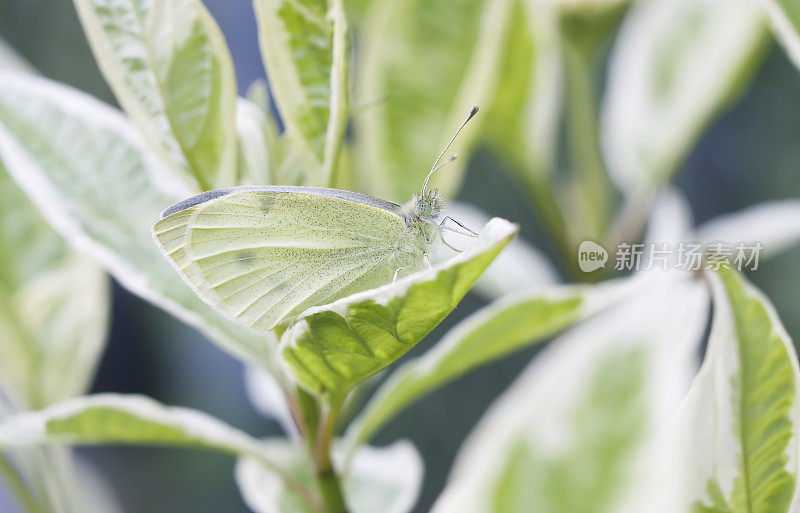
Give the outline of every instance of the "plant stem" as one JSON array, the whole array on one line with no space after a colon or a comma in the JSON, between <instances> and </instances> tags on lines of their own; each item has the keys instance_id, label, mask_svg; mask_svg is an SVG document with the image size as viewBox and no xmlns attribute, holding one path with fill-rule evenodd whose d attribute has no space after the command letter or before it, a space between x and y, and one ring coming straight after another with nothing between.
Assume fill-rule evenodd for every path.
<instances>
[{"instance_id":1,"label":"plant stem","mask_svg":"<svg viewBox=\"0 0 800 513\"><path fill-rule=\"evenodd\" d=\"M46 511L31 491L15 466L4 455L0 454L0 473L4 478L4 480L10 491L24 510L29 513L46 513Z\"/></svg>"},{"instance_id":2,"label":"plant stem","mask_svg":"<svg viewBox=\"0 0 800 513\"><path fill-rule=\"evenodd\" d=\"M567 273L570 277L579 281L583 277L577 266L575 256L575 248L570 238L570 233L559 203L552 190L552 186L547 177L542 173L533 175L528 175L523 178L522 183L528 198L555 248Z\"/></svg>"},{"instance_id":3,"label":"plant stem","mask_svg":"<svg viewBox=\"0 0 800 513\"><path fill-rule=\"evenodd\" d=\"M577 41L565 36L563 47L567 101L567 125L573 165L577 171L578 196L585 209L587 234L581 236L602 240L607 229L612 193L601 154L598 132L598 123L595 103L594 52L588 50Z\"/></svg>"},{"instance_id":4,"label":"plant stem","mask_svg":"<svg viewBox=\"0 0 800 513\"><path fill-rule=\"evenodd\" d=\"M331 457L331 444L339 414L343 404L343 398L335 398L329 403L323 406L322 418L319 424L313 456L317 480L323 500L329 513L347 513L347 508L339 479L334 469Z\"/></svg>"},{"instance_id":5,"label":"plant stem","mask_svg":"<svg viewBox=\"0 0 800 513\"><path fill-rule=\"evenodd\" d=\"M315 398L300 387L296 387L295 400L297 407L299 418L295 420L307 444L309 454L313 455L315 450L316 438L319 425L319 412Z\"/></svg>"}]
</instances>

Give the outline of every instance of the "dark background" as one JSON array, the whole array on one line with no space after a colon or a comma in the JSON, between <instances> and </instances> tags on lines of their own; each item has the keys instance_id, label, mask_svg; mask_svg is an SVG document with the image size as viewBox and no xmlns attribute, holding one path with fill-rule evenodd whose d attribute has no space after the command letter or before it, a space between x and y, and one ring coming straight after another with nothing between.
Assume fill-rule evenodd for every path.
<instances>
[{"instance_id":1,"label":"dark background","mask_svg":"<svg viewBox=\"0 0 800 513\"><path fill-rule=\"evenodd\" d=\"M677 186L687 195L698 222L763 201L795 197L800 189L800 144L800 76L778 47L771 48L751 87L730 110L715 121L690 156L677 179ZM243 387L242 365L163 312L115 286L110 341L92 391L148 394L164 403L199 408L257 436L279 435L277 424L258 415L249 404ZM136 448L80 449L108 477L128 513L169 512L173 513L247 512L232 478L233 460L226 456L197 451ZM381 432L374 443L387 444L399 438L411 438L425 458L426 474L418 512L426 512L443 485L460 443L496 395L501 393L536 352L535 347L486 366L454 382L412 406ZM0 0L0 35L46 76L82 89L110 103L115 103L93 60L71 3L61 0ZM525 200L490 153L479 151L470 165L459 199L479 205L486 212L520 222L525 239L542 244L541 234ZM235 62L240 93L255 79L264 77L250 0L206 0L226 36ZM767 262L751 276L775 304L791 336L800 340L799 249L793 249ZM453 315L411 353L418 354L430 347L450 326L483 304L481 298L469 294ZM14 512L0 491L0 512Z\"/></svg>"}]
</instances>

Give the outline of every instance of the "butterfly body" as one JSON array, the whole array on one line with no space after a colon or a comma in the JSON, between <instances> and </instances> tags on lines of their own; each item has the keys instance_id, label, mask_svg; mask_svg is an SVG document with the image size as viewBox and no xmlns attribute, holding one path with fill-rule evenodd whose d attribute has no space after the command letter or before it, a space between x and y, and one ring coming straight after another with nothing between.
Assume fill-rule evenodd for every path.
<instances>
[{"instance_id":1,"label":"butterfly body","mask_svg":"<svg viewBox=\"0 0 800 513\"><path fill-rule=\"evenodd\" d=\"M437 194L420 195L403 205L344 190L310 187L266 186L262 187L239 187L206 192L168 208L154 227L154 235L163 253L200 297L230 317L257 331L265 331L313 306L326 303L347 295L391 283L393 279L424 269L426 256L436 238L438 216L442 213L443 202Z\"/></svg>"},{"instance_id":2,"label":"butterfly body","mask_svg":"<svg viewBox=\"0 0 800 513\"><path fill-rule=\"evenodd\" d=\"M427 256L437 239L456 252L442 237L442 230L458 231L444 225L444 220L451 220L470 236L478 235L448 216L440 221L446 204L436 189L428 189L429 180L434 172L455 159L456 155L439 162L458 134L479 109L475 105L439 156L424 181L420 192L402 205L358 193L330 188L291 186L237 187L205 192L167 208L153 227L153 234L158 247L188 285L206 302L232 319L256 331L268 331L290 320L309 308L329 303L348 295L379 287L430 266Z\"/></svg>"}]
</instances>

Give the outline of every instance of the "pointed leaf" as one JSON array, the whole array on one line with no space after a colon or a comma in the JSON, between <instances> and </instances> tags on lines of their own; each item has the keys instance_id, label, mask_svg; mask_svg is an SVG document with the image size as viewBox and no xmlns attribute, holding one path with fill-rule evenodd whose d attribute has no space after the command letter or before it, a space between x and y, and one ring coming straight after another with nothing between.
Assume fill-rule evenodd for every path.
<instances>
[{"instance_id":1,"label":"pointed leaf","mask_svg":"<svg viewBox=\"0 0 800 513\"><path fill-rule=\"evenodd\" d=\"M425 271L418 272L389 285L349 296L330 304L308 310L301 315L301 320L288 329L281 338L281 354L299 382L314 393L336 397L350 389L353 385L377 372L394 361L415 345L453 310L478 277L516 233L517 226L496 217L485 226L472 246L462 253Z\"/></svg>"},{"instance_id":2,"label":"pointed leaf","mask_svg":"<svg viewBox=\"0 0 800 513\"><path fill-rule=\"evenodd\" d=\"M100 67L119 102L144 134L149 143L191 184L204 190L233 184L236 153L235 134L233 130L237 90L230 56L224 39L218 27L200 0L161 0L157 2L140 0L74 0L87 37Z\"/></svg>"},{"instance_id":3,"label":"pointed leaf","mask_svg":"<svg viewBox=\"0 0 800 513\"><path fill-rule=\"evenodd\" d=\"M644 0L633 5L622 26L610 59L608 83L602 109L604 148L612 176L620 188L629 192L665 182L675 173L703 129L748 83L763 53L764 23L758 3L747 0Z\"/></svg>"},{"instance_id":4,"label":"pointed leaf","mask_svg":"<svg viewBox=\"0 0 800 513\"><path fill-rule=\"evenodd\" d=\"M352 513L407 513L413 507L420 490L423 470L421 458L412 444L404 440L383 448L365 447L355 455L343 478L343 489L349 509ZM237 482L247 505L257 513L317 513L314 509L286 490L274 474L267 471L258 461L251 458L243 458L238 462L236 470ZM288 444L284 439L266 442L271 454L301 482L312 483L314 479L312 467L301 447Z\"/></svg>"},{"instance_id":5,"label":"pointed leaf","mask_svg":"<svg viewBox=\"0 0 800 513\"><path fill-rule=\"evenodd\" d=\"M203 331L225 349L239 357L265 365L270 357L269 338L253 336L228 321L197 298L161 256L152 239L150 228L162 209L191 194L181 183L169 182L171 176L149 152L133 129L119 112L86 95L43 79L6 73L0 77L0 156L12 176L34 202L54 228L72 244L90 253L127 288Z\"/></svg>"},{"instance_id":6,"label":"pointed leaf","mask_svg":"<svg viewBox=\"0 0 800 513\"><path fill-rule=\"evenodd\" d=\"M701 283L650 280L641 292L622 305L601 314L551 344L493 406L468 439L458 457L444 493L431 510L435 513L530 513L590 513L632 511L671 512L669 480L664 477L658 448L668 422L688 386L693 356L706 323L707 293Z\"/></svg>"},{"instance_id":7,"label":"pointed leaf","mask_svg":"<svg viewBox=\"0 0 800 513\"><path fill-rule=\"evenodd\" d=\"M350 52L346 20L342 0L255 0L254 5L259 26L259 40L272 91L281 116L290 135L304 141L316 164L323 167L310 178L308 185L328 185L332 177L347 118Z\"/></svg>"},{"instance_id":8,"label":"pointed leaf","mask_svg":"<svg viewBox=\"0 0 800 513\"><path fill-rule=\"evenodd\" d=\"M504 32L509 22L511 2L507 0L405 0L374 0L366 19L360 47L362 51L358 86L359 100L365 102L383 102L358 115L356 122L362 179L377 196L394 201L405 201L418 190L433 161L472 106L488 102L496 79ZM459 160L434 180L446 196L454 192L460 180ZM451 150L466 158L479 132L476 126L470 126ZM480 113L471 123L481 124Z\"/></svg>"},{"instance_id":9,"label":"pointed leaf","mask_svg":"<svg viewBox=\"0 0 800 513\"><path fill-rule=\"evenodd\" d=\"M419 358L408 361L396 370L378 390L358 417L349 427L347 439L355 447L366 441L384 424L413 401L475 368L548 337L620 300L631 287L629 283L615 283L592 288L576 287L553 288L535 292L514 295L498 300L460 322L433 348Z\"/></svg>"},{"instance_id":10,"label":"pointed leaf","mask_svg":"<svg viewBox=\"0 0 800 513\"><path fill-rule=\"evenodd\" d=\"M201 448L254 457L271 469L276 468L269 456L269 451L259 441L211 416L192 409L165 406L147 397L134 395L98 394L68 400L40 411L21 413L10 417L0 422L0 448L22 448L56 443L75 445L98 444L122 444L155 445Z\"/></svg>"},{"instance_id":11,"label":"pointed leaf","mask_svg":"<svg viewBox=\"0 0 800 513\"><path fill-rule=\"evenodd\" d=\"M679 456L674 478L681 484L682 511L746 512L750 513L795 511L798 506L797 485L800 408L797 391L800 375L794 347L768 299L734 271L722 269L711 277L714 291L714 320L704 363L675 421L677 446L671 452Z\"/></svg>"}]
</instances>

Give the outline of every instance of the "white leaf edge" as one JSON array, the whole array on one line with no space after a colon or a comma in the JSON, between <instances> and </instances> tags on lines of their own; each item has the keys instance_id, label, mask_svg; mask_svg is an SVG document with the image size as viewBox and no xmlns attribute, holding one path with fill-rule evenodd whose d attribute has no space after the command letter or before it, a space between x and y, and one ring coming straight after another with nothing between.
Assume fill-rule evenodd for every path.
<instances>
[{"instance_id":1,"label":"white leaf edge","mask_svg":"<svg viewBox=\"0 0 800 513\"><path fill-rule=\"evenodd\" d=\"M753 0L641 0L634 3L622 24L609 60L606 93L601 104L602 150L608 161L610 176L620 189L628 194L640 194L667 178L664 173L675 172L671 168L675 156L679 158L691 148L691 143L708 120L715 113L730 87L719 78L723 72L730 79L741 66L741 62L730 63L731 45L719 43L724 40L741 46L740 41L749 39L754 47L762 40L765 27L759 6ZM630 122L643 116L642 105L651 105L653 100L647 97L652 91L643 89L643 83L652 88L652 81L648 75L653 65L651 52L654 38L663 38L665 30L680 30L681 26L674 23L663 23L682 10L681 4L698 6L703 2L706 7L717 8L720 14L716 27L723 29L706 35L705 40L713 44L715 51L710 56L704 51L696 54L704 59L705 65L695 62L692 71L700 73L689 80L696 86L702 79L702 88L688 93L684 85L680 104L670 106L670 114L679 114L669 119L649 119L646 125L640 121ZM703 110L703 116L697 117L698 105L718 107ZM728 66L722 73L714 64L719 59ZM637 152L648 151L651 162L643 161ZM642 147L642 140L650 147ZM643 169L651 165L655 169ZM636 135L630 132L638 129Z\"/></svg>"},{"instance_id":2,"label":"white leaf edge","mask_svg":"<svg viewBox=\"0 0 800 513\"><path fill-rule=\"evenodd\" d=\"M695 236L698 240L706 242L723 241L732 243L749 242L761 242L763 246L762 257L774 256L800 242L800 200L788 199L789 200L770 201L754 205L739 211L716 217L701 225L696 229Z\"/></svg>"},{"instance_id":3,"label":"white leaf edge","mask_svg":"<svg viewBox=\"0 0 800 513\"><path fill-rule=\"evenodd\" d=\"M108 408L132 415L142 420L182 430L189 437L202 441L212 447L234 453L265 457L264 449L257 440L209 415L192 409L180 407L168 407L146 396L105 393L74 398L35 412L26 412L11 416L0 422L0 447L9 448L28 447L52 443L90 445L94 442L63 434L52 434L47 432L48 422L65 418L69 418L95 408Z\"/></svg>"},{"instance_id":4,"label":"white leaf edge","mask_svg":"<svg viewBox=\"0 0 800 513\"><path fill-rule=\"evenodd\" d=\"M710 461L697 452L686 450L696 444L691 441L699 434L711 437L715 427L707 425L702 419L707 418L709 412L721 407L726 410L725 415L731 415L730 408L724 402L716 405L713 395L718 387L726 387L729 374L717 375L717 365L729 368L718 370L723 372L733 366L738 367L737 357L731 350L725 351L729 344L738 345L729 298L721 279L713 273L706 273L711 283L714 314L705 358L683 402L670 423L670 434L667 446L669 471L673 478L676 494L676 511L686 511L691 504L705 497L707 479L697 478L702 466L706 477L713 477L721 471L726 471L724 478L719 484L723 492L730 497L732 483L736 476L737 456L730 448L736 445L733 432L725 432L731 437L724 440L708 440L704 442L714 447L713 451L724 463ZM800 383L800 368L794 346L770 300L758 289L742 277L747 296L757 300L764 306L773 326L773 331L783 342L791 359L796 386ZM789 444L787 466L796 476L800 463L800 443L796 430ZM800 425L800 398L796 393L791 413L794 426ZM800 491L796 485L789 512L800 511Z\"/></svg>"},{"instance_id":5,"label":"white leaf edge","mask_svg":"<svg viewBox=\"0 0 800 513\"><path fill-rule=\"evenodd\" d=\"M398 280L394 283L351 295L329 304L310 308L300 314L297 318L301 319L325 311L332 311L343 317L351 304L371 299L381 305L387 305L393 298L405 295L410 287L416 284L434 280L441 271L466 262L492 249L503 240L512 237L518 230L518 226L502 218L493 218L483 227L468 249L448 259L433 265L428 269L415 273ZM301 324L297 323L290 329L294 329Z\"/></svg>"},{"instance_id":6,"label":"white leaf edge","mask_svg":"<svg viewBox=\"0 0 800 513\"><path fill-rule=\"evenodd\" d=\"M765 11L771 24L772 29L792 62L795 66L800 67L800 35L788 17L780 4L775 0L759 0Z\"/></svg>"},{"instance_id":7,"label":"white leaf edge","mask_svg":"<svg viewBox=\"0 0 800 513\"><path fill-rule=\"evenodd\" d=\"M180 149L181 145L172 129L163 92L158 90L159 98L164 105L164 115L167 126L160 126L152 117L125 79L127 71L120 63L124 60L124 51L121 55L111 49L112 45L95 11L104 7L91 0L73 0L76 9L98 66L114 92L119 102L131 118L153 144L154 151L164 157L164 161L176 174L186 187L194 188L198 186L198 182L181 149L182 162L178 162L170 153L172 147ZM217 59L224 85L226 76L234 82L222 86L221 97L231 105L235 105L236 95L236 86L233 65L225 39L214 19L200 0L159 0L159 2L169 2L171 6L183 7L194 11L195 20L199 20L209 38L210 53L215 54L214 44L219 45L227 55L227 59ZM219 167L224 171L217 178L217 183L232 183L235 167L237 146L235 136L228 135ZM235 110L231 109L226 120L230 128L235 124ZM142 14L132 2L128 14L141 18ZM164 145L165 137L171 139L170 144ZM137 38L137 43L147 47ZM150 67L149 72L157 73Z\"/></svg>"},{"instance_id":8,"label":"white leaf edge","mask_svg":"<svg viewBox=\"0 0 800 513\"><path fill-rule=\"evenodd\" d=\"M191 326L198 328L232 354L247 361L252 361L254 357L234 343L219 328L199 314L180 305L150 287L148 274L130 265L118 256L116 252L88 236L70 214L68 206L61 201L61 195L47 179L32 170L38 167L19 146L12 135L0 124L0 151L12 177L39 209L48 222L74 247L89 254L126 288ZM84 93L61 84L45 79L12 72L0 72L0 82L36 92L40 97L61 106L64 112L88 123L93 123L126 139L134 149L140 152L151 182L156 189L178 201L194 194L179 177L170 172L149 149L142 138L121 112Z\"/></svg>"},{"instance_id":9,"label":"white leaf edge","mask_svg":"<svg viewBox=\"0 0 800 513\"><path fill-rule=\"evenodd\" d=\"M642 274L640 279L647 280L647 287L625 303L586 322L556 340L540 357L533 361L512 385L489 409L460 450L444 492L433 506L432 513L456 513L489 512L488 492L514 443L521 436L533 436L528 430L535 428L552 443L560 435L536 424L549 417L538 410L532 415L533 405L540 401L559 410L568 402L559 399L579 388L582 375L603 352L621 345L620 337L636 332L644 337L656 335L648 373L651 414L646 442L642 444L633 472L638 483L624 491L622 513L645 510L672 513L671 487L664 486L663 461L663 444L669 419L673 416L686 392L695 368L694 355L706 324L708 292L702 284L684 281L677 284L653 274Z\"/></svg>"},{"instance_id":10,"label":"white leaf edge","mask_svg":"<svg viewBox=\"0 0 800 513\"><path fill-rule=\"evenodd\" d=\"M293 439L299 439L300 435L294 422L287 400L279 383L271 373L256 365L247 365L245 369L244 376L246 393L251 403L259 413L266 417L277 421L288 436Z\"/></svg>"},{"instance_id":11,"label":"white leaf edge","mask_svg":"<svg viewBox=\"0 0 800 513\"><path fill-rule=\"evenodd\" d=\"M80 506L85 513L123 513L124 509L120 501L115 494L109 481L105 475L89 461L79 455L72 455L76 471L75 478L81 502Z\"/></svg>"},{"instance_id":12,"label":"white leaf edge","mask_svg":"<svg viewBox=\"0 0 800 513\"><path fill-rule=\"evenodd\" d=\"M415 374L423 379L428 372L435 371L440 361L450 356L461 341L465 337L477 326L481 326L499 312L521 302L543 299L557 301L582 294L582 302L575 314L575 325L642 289L646 280L634 277L606 281L592 286L576 285L566 285L554 286L527 292L509 294L497 300L458 323L442 337L440 341L423 355L413 360L408 361L395 371L405 370L407 365L413 365ZM405 376L391 374L387 380L378 388L356 417L349 425L344 438L347 450L351 454L358 449L365 440L363 433L363 419L365 414L371 413L371 407L378 408L384 392L392 386L393 376ZM458 378L450 378L435 386L434 390Z\"/></svg>"}]
</instances>

